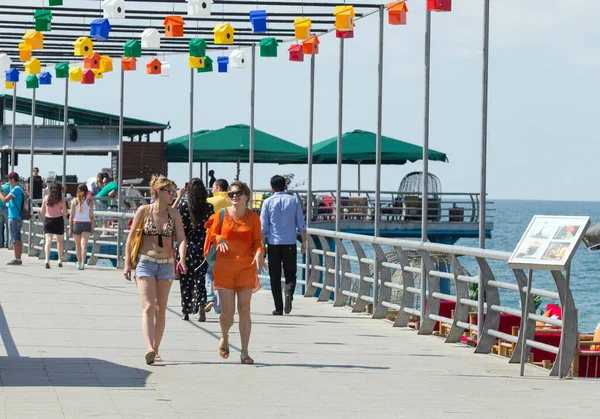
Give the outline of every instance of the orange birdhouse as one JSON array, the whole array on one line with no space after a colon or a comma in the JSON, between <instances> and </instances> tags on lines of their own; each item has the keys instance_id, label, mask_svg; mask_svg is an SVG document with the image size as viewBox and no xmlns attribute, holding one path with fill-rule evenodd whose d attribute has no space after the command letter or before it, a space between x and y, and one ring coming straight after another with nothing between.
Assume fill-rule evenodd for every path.
<instances>
[{"instance_id":1,"label":"orange birdhouse","mask_svg":"<svg viewBox=\"0 0 600 419\"><path fill-rule=\"evenodd\" d=\"M121 61L121 65L122 65L124 71L135 71L137 68L137 59L134 57L123 57Z\"/></svg>"},{"instance_id":2,"label":"orange birdhouse","mask_svg":"<svg viewBox=\"0 0 600 419\"><path fill-rule=\"evenodd\" d=\"M146 68L147 74L156 74L160 75L162 71L162 63L157 59L159 58L153 58L147 63Z\"/></svg>"},{"instance_id":3,"label":"orange birdhouse","mask_svg":"<svg viewBox=\"0 0 600 419\"><path fill-rule=\"evenodd\" d=\"M90 56L84 57L84 68L89 69L99 69L101 60L101 55L97 52L93 52Z\"/></svg>"},{"instance_id":4,"label":"orange birdhouse","mask_svg":"<svg viewBox=\"0 0 600 419\"><path fill-rule=\"evenodd\" d=\"M184 33L184 26L185 22L182 16L171 15L166 17L164 21L165 33L165 37L183 37Z\"/></svg>"},{"instance_id":5,"label":"orange birdhouse","mask_svg":"<svg viewBox=\"0 0 600 419\"><path fill-rule=\"evenodd\" d=\"M22 39L23 39L25 43L30 45L32 50L43 50L43 44L44 36L42 33L35 30L27 30L25 34Z\"/></svg>"},{"instance_id":6,"label":"orange birdhouse","mask_svg":"<svg viewBox=\"0 0 600 419\"><path fill-rule=\"evenodd\" d=\"M302 42L302 46L303 52L306 55L311 55L318 54L319 50L318 45L319 47L320 42L317 36L313 35L308 39Z\"/></svg>"},{"instance_id":7,"label":"orange birdhouse","mask_svg":"<svg viewBox=\"0 0 600 419\"><path fill-rule=\"evenodd\" d=\"M406 25L406 13L408 12L408 8L405 1L398 2L390 2L388 5L388 23L391 25Z\"/></svg>"},{"instance_id":8,"label":"orange birdhouse","mask_svg":"<svg viewBox=\"0 0 600 419\"><path fill-rule=\"evenodd\" d=\"M450 12L451 8L452 0L428 0L427 6L427 10L429 11L444 12Z\"/></svg>"},{"instance_id":9,"label":"orange birdhouse","mask_svg":"<svg viewBox=\"0 0 600 419\"><path fill-rule=\"evenodd\" d=\"M18 47L19 49L19 57L20 61L27 61L31 59L32 53L32 49L30 44L24 43L20 43Z\"/></svg>"}]
</instances>

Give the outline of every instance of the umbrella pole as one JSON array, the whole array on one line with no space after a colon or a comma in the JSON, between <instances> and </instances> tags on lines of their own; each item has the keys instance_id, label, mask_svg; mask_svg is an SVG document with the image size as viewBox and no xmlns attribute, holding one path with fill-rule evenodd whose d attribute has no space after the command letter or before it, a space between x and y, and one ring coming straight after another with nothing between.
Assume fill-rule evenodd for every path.
<instances>
[{"instance_id":1,"label":"umbrella pole","mask_svg":"<svg viewBox=\"0 0 600 419\"><path fill-rule=\"evenodd\" d=\"M16 106L17 96L17 83L14 83L13 94L13 101L12 105L13 118L11 130L11 172L15 172L15 158L16 150L15 152L16 140L16 116L17 110L16 112L17 104Z\"/></svg>"},{"instance_id":2,"label":"umbrella pole","mask_svg":"<svg viewBox=\"0 0 600 419\"><path fill-rule=\"evenodd\" d=\"M189 163L188 168L188 181L192 179L193 175L193 147L194 141L193 137L194 133L193 131L194 101L194 69L190 67L190 89L189 126L189 130L188 159Z\"/></svg>"},{"instance_id":3,"label":"umbrella pole","mask_svg":"<svg viewBox=\"0 0 600 419\"><path fill-rule=\"evenodd\" d=\"M376 237L380 235L380 215L381 203L380 199L381 185L381 164L382 142L382 116L383 72L383 57L384 23L384 6L380 4L379 13L379 38L378 61L378 85L377 108L377 121L376 144L376 180L374 233ZM359 190L360 188L360 178L359 180ZM359 175L360 173L360 165L359 167Z\"/></svg>"},{"instance_id":4,"label":"umbrella pole","mask_svg":"<svg viewBox=\"0 0 600 419\"><path fill-rule=\"evenodd\" d=\"M479 244L480 248L485 248L486 232L486 203L487 147L488 91L488 69L489 47L489 31L490 9L490 0L485 0L484 9L484 30L483 53L483 85L482 108L482 128L481 151L481 169L479 213Z\"/></svg>"},{"instance_id":5,"label":"umbrella pole","mask_svg":"<svg viewBox=\"0 0 600 419\"><path fill-rule=\"evenodd\" d=\"M68 121L68 104L69 82L68 76L65 80L65 94L63 116L64 123L63 134L62 161L62 184L63 192L66 196L66 169L67 147Z\"/></svg>"},{"instance_id":6,"label":"umbrella pole","mask_svg":"<svg viewBox=\"0 0 600 419\"><path fill-rule=\"evenodd\" d=\"M252 55L251 72L251 86L250 109L250 127L249 150L249 186L251 191L253 191L254 161L254 133L255 99L255 89L256 61L255 44L252 44L251 51ZM253 196L249 197L250 201L251 199L250 206L252 208L253 201Z\"/></svg>"},{"instance_id":7,"label":"umbrella pole","mask_svg":"<svg viewBox=\"0 0 600 419\"><path fill-rule=\"evenodd\" d=\"M235 180L238 181L239 181L240 173L240 160L238 157L237 163L237 167L236 176Z\"/></svg>"},{"instance_id":8,"label":"umbrella pole","mask_svg":"<svg viewBox=\"0 0 600 419\"><path fill-rule=\"evenodd\" d=\"M32 96L31 113L32 117L31 124L30 149L30 166L29 193L30 198L33 198L33 190L34 180L33 176L34 158L35 127L36 98L36 88L33 88ZM28 223L28 255L33 257L33 246L32 242L33 234L33 228L32 230L33 221L31 218Z\"/></svg>"},{"instance_id":9,"label":"umbrella pole","mask_svg":"<svg viewBox=\"0 0 600 419\"><path fill-rule=\"evenodd\" d=\"M358 190L359 195L361 191L361 162L359 161L357 161L357 174Z\"/></svg>"}]
</instances>

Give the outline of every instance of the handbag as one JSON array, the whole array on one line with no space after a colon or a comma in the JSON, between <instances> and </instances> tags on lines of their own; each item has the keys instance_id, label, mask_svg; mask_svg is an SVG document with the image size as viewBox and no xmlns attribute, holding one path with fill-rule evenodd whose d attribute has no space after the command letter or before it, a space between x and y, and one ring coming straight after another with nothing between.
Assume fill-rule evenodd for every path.
<instances>
[{"instance_id":1,"label":"handbag","mask_svg":"<svg viewBox=\"0 0 600 419\"><path fill-rule=\"evenodd\" d=\"M142 240L144 225L148 216L150 205L147 205L145 210L144 215L139 225L134 234L134 235L131 247L130 256L130 262L132 269L136 269L138 255Z\"/></svg>"},{"instance_id":2,"label":"handbag","mask_svg":"<svg viewBox=\"0 0 600 419\"><path fill-rule=\"evenodd\" d=\"M215 245L211 245L211 246L207 255L206 258L207 263L212 266L215 264L217 256L217 249ZM224 213L225 209L221 209L220 220L219 229L219 233L218 233L220 236L222 229L222 225L224 217Z\"/></svg>"}]
</instances>

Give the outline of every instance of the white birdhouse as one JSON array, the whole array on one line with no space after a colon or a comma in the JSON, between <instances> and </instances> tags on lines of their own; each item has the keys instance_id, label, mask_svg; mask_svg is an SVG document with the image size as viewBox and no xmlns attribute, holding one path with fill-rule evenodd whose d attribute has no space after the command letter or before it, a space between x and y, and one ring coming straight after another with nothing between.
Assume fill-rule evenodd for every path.
<instances>
[{"instance_id":1,"label":"white birdhouse","mask_svg":"<svg viewBox=\"0 0 600 419\"><path fill-rule=\"evenodd\" d=\"M211 14L212 0L186 0L188 3L188 16L208 16Z\"/></svg>"},{"instance_id":2,"label":"white birdhouse","mask_svg":"<svg viewBox=\"0 0 600 419\"><path fill-rule=\"evenodd\" d=\"M109 19L125 19L125 0L104 0L102 4L103 12L103 17Z\"/></svg>"},{"instance_id":3,"label":"white birdhouse","mask_svg":"<svg viewBox=\"0 0 600 419\"><path fill-rule=\"evenodd\" d=\"M239 49L232 51L229 57L229 66L232 68L245 68L248 60L245 51L240 49Z\"/></svg>"},{"instance_id":4,"label":"white birdhouse","mask_svg":"<svg viewBox=\"0 0 600 419\"><path fill-rule=\"evenodd\" d=\"M141 36L141 40L142 48L149 48L160 49L160 34L157 29L149 28L144 30Z\"/></svg>"},{"instance_id":5,"label":"white birdhouse","mask_svg":"<svg viewBox=\"0 0 600 419\"><path fill-rule=\"evenodd\" d=\"M161 77L169 77L170 73L170 67L171 69L170 62L164 61L162 62L161 71Z\"/></svg>"},{"instance_id":6,"label":"white birdhouse","mask_svg":"<svg viewBox=\"0 0 600 419\"><path fill-rule=\"evenodd\" d=\"M0 55L0 78L4 79L5 72L9 70L13 61L11 59L7 54L3 53L1 54Z\"/></svg>"}]
</instances>

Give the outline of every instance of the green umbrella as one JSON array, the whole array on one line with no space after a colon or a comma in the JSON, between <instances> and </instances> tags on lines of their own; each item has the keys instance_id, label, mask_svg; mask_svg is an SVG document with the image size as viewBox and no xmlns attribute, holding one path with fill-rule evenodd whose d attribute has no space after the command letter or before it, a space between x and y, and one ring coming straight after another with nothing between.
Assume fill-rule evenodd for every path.
<instances>
[{"instance_id":1,"label":"green umbrella","mask_svg":"<svg viewBox=\"0 0 600 419\"><path fill-rule=\"evenodd\" d=\"M169 162L188 162L189 156L188 151L189 139L189 135L183 135L185 136L178 137L167 142L167 148L165 152L165 156ZM201 130L194 132L194 150L198 149L198 137L203 134L209 132L209 130Z\"/></svg>"}]
</instances>

